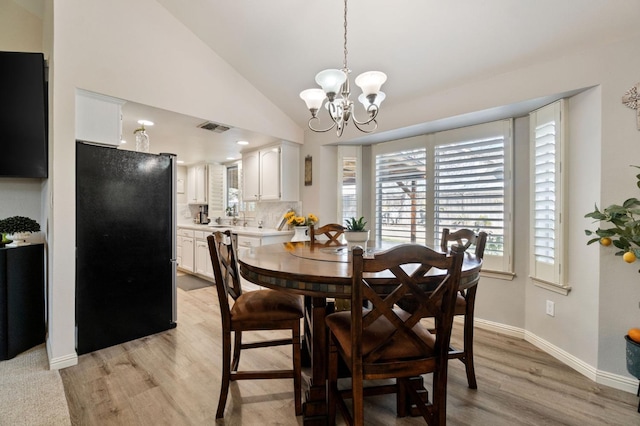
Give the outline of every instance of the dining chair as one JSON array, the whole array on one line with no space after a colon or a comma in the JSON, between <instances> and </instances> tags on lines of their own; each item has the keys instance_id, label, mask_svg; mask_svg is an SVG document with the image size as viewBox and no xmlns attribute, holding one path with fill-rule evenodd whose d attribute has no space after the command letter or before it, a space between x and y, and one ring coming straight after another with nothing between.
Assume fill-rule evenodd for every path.
<instances>
[{"instance_id":1,"label":"dining chair","mask_svg":"<svg viewBox=\"0 0 640 426\"><path fill-rule=\"evenodd\" d=\"M269 289L246 292L242 290L237 268L234 244L229 231L217 232L207 237L210 256L213 268L222 322L222 381L216 418L223 418L230 382L238 380L271 379L293 378L295 411L296 416L302 415L301 394L301 366L300 321L303 316L303 308L301 298L292 294ZM241 350L261 348L292 344L293 369L283 370L238 371ZM262 341L251 343L242 343L242 332L257 330L291 330L291 338ZM231 357L231 336L234 332L233 361ZM232 298L233 304L229 304Z\"/></svg>"},{"instance_id":2,"label":"dining chair","mask_svg":"<svg viewBox=\"0 0 640 426\"><path fill-rule=\"evenodd\" d=\"M473 353L474 313L477 288L479 278L473 282L468 284L465 289L460 290L456 300L454 316L464 316L463 337L463 349L459 350L454 348L450 348L449 359L459 359L465 366L468 384L468 388L477 389ZM444 253L448 251L451 243L455 243L463 247L465 251L473 244L475 247L474 256L479 259L483 259L487 236L485 232L476 233L472 230L468 229L461 229L451 233L448 228L444 228L441 237L441 249Z\"/></svg>"},{"instance_id":3,"label":"dining chair","mask_svg":"<svg viewBox=\"0 0 640 426\"><path fill-rule=\"evenodd\" d=\"M406 415L408 399L415 404L418 411L430 426L446 424L446 398L448 363L448 352L456 297L459 287L463 257L462 249L454 246L449 254L440 253L420 244L403 244L365 259L361 247L354 248L352 256L351 310L338 312L328 315L325 320L329 331L329 423L334 425L337 407L347 423L353 425L364 425L364 381L395 378L399 417ZM351 374L352 389L337 389L339 358L343 359ZM426 395L415 389L411 379L426 373L433 373L432 392ZM410 314L394 305L399 299L409 295L419 302L416 311ZM435 334L431 332L419 322L429 312L434 313L437 320ZM433 267L448 272L437 276L429 273ZM352 397L352 415L344 400ZM422 399L429 395L431 402Z\"/></svg>"},{"instance_id":4,"label":"dining chair","mask_svg":"<svg viewBox=\"0 0 640 426\"><path fill-rule=\"evenodd\" d=\"M334 223L330 223L317 228L313 225L310 226L310 241L313 243L320 243L327 246L334 245L343 245L340 239L344 232L344 226ZM322 237L326 237L326 239L320 239L317 237Z\"/></svg>"}]
</instances>

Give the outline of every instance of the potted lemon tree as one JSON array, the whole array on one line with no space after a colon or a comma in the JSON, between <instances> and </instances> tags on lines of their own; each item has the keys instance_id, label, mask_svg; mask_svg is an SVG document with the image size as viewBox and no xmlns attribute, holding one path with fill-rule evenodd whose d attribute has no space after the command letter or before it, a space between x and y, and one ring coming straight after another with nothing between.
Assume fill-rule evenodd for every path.
<instances>
[{"instance_id":1,"label":"potted lemon tree","mask_svg":"<svg viewBox=\"0 0 640 426\"><path fill-rule=\"evenodd\" d=\"M585 230L585 234L590 237L587 244L592 244L597 242L602 246L616 248L615 256L621 256L624 262L633 263L640 257L640 201L636 198L629 198L621 204L613 204L601 210L595 205L594 210L584 216L602 223L595 231ZM640 379L640 329L632 327L625 336L626 348L627 371L636 378ZM638 173L636 185L640 188L640 175ZM639 383L638 395L640 395L640 385ZM640 403L637 409L640 413Z\"/></svg>"}]
</instances>

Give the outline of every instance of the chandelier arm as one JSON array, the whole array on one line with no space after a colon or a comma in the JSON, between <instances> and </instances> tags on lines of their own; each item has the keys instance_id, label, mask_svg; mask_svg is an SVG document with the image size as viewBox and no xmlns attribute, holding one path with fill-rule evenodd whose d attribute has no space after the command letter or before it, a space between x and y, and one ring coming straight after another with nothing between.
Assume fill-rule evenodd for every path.
<instances>
[{"instance_id":1,"label":"chandelier arm","mask_svg":"<svg viewBox=\"0 0 640 426\"><path fill-rule=\"evenodd\" d=\"M353 121L355 127L360 131L364 133L372 133L376 130L378 125L376 120L375 119L371 119L363 123L359 122L354 118ZM361 127L361 125L368 125L370 124L373 123L373 128L369 130L366 129Z\"/></svg>"},{"instance_id":2,"label":"chandelier arm","mask_svg":"<svg viewBox=\"0 0 640 426\"><path fill-rule=\"evenodd\" d=\"M318 129L312 126L312 121L314 120L318 120L319 122L319 118L317 117L311 117L308 122L308 126L312 131L320 133L326 132L331 130L335 127L337 123L334 121L333 120L333 124L329 127L325 129Z\"/></svg>"},{"instance_id":3,"label":"chandelier arm","mask_svg":"<svg viewBox=\"0 0 640 426\"><path fill-rule=\"evenodd\" d=\"M376 118L380 109L376 108L373 111L372 115L370 115L369 119L364 121L358 121L354 114L352 114L352 119L357 128L361 130L361 126L360 128L359 126L367 125L373 122L376 123L376 127L377 129L377 125Z\"/></svg>"}]
</instances>

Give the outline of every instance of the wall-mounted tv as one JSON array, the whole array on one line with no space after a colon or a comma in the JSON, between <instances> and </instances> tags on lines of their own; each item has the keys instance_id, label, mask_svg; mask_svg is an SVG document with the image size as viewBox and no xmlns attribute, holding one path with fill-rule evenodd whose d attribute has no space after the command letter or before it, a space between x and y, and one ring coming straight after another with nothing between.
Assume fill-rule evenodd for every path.
<instances>
[{"instance_id":1,"label":"wall-mounted tv","mask_svg":"<svg viewBox=\"0 0 640 426\"><path fill-rule=\"evenodd\" d=\"M45 61L42 53L0 52L0 177L46 178L48 174L47 84L45 78Z\"/></svg>"}]
</instances>

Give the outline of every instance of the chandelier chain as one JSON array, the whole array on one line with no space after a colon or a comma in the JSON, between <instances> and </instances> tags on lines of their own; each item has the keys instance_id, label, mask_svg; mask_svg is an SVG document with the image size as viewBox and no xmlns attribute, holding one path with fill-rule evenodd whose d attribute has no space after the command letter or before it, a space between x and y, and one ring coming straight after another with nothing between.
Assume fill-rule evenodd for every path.
<instances>
[{"instance_id":1,"label":"chandelier chain","mask_svg":"<svg viewBox=\"0 0 640 426\"><path fill-rule=\"evenodd\" d=\"M346 71L348 69L347 64L347 56L348 52L347 45L347 0L344 0L344 56L343 67Z\"/></svg>"}]
</instances>

